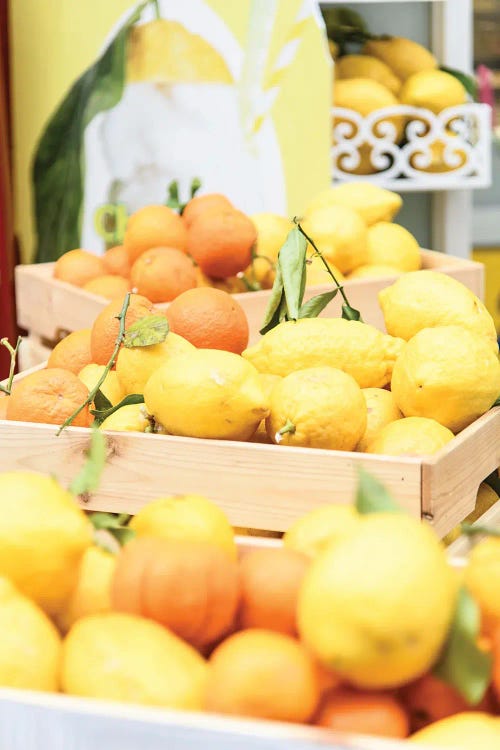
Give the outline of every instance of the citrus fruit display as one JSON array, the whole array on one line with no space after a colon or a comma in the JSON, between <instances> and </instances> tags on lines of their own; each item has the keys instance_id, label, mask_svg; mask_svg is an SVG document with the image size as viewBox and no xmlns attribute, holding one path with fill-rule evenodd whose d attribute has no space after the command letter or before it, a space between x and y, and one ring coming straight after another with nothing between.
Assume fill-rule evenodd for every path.
<instances>
[{"instance_id":1,"label":"citrus fruit display","mask_svg":"<svg viewBox=\"0 0 500 750\"><path fill-rule=\"evenodd\" d=\"M131 286L129 280L119 275L106 274L97 277L86 283L82 288L86 291L99 296L103 297L108 300L119 298L123 299L124 295L130 290Z\"/></svg>"},{"instance_id":2,"label":"citrus fruit display","mask_svg":"<svg viewBox=\"0 0 500 750\"><path fill-rule=\"evenodd\" d=\"M164 247L154 247L142 253L132 266L130 277L132 288L139 294L145 296L153 302L165 302L174 299L183 292L196 286L196 277L194 265L186 254L174 248Z\"/></svg>"},{"instance_id":3,"label":"citrus fruit display","mask_svg":"<svg viewBox=\"0 0 500 750\"><path fill-rule=\"evenodd\" d=\"M87 251L80 249L75 249L66 253L57 260L54 267L54 277L62 281L81 287L90 281L106 273L105 267L102 259Z\"/></svg>"},{"instance_id":4,"label":"citrus fruit display","mask_svg":"<svg viewBox=\"0 0 500 750\"><path fill-rule=\"evenodd\" d=\"M58 342L50 354L47 363L47 368L59 368L71 371L77 375L86 366L92 363L91 342L91 329L82 329L71 333Z\"/></svg>"}]
</instances>

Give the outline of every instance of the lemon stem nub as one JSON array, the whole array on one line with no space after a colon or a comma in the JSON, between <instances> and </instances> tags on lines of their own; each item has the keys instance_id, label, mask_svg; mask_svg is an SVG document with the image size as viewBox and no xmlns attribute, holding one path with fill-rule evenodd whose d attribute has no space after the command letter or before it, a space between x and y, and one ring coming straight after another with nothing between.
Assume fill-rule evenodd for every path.
<instances>
[{"instance_id":1,"label":"lemon stem nub","mask_svg":"<svg viewBox=\"0 0 500 750\"><path fill-rule=\"evenodd\" d=\"M286 424L276 433L275 438L276 443L279 444L281 441L284 434L288 433L292 434L295 433L296 429L295 425L289 420L287 420Z\"/></svg>"}]
</instances>

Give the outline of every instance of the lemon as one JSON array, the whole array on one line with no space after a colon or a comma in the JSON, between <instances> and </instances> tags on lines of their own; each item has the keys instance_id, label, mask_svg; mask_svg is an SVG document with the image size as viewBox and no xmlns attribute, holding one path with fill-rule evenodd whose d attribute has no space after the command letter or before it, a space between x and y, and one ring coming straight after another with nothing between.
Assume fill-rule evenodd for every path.
<instances>
[{"instance_id":1,"label":"lemon","mask_svg":"<svg viewBox=\"0 0 500 750\"><path fill-rule=\"evenodd\" d=\"M194 346L184 338L170 331L164 342L146 347L121 348L117 359L116 372L122 384L126 394L143 394L145 386L151 375L162 365L174 357L195 350Z\"/></svg>"},{"instance_id":2,"label":"lemon","mask_svg":"<svg viewBox=\"0 0 500 750\"><path fill-rule=\"evenodd\" d=\"M245 276L250 282L259 284L262 289L270 289L273 285L275 277L275 263L264 257L255 257L247 268L244 273ZM246 287L245 289L238 291L247 291Z\"/></svg>"},{"instance_id":3,"label":"lemon","mask_svg":"<svg viewBox=\"0 0 500 750\"><path fill-rule=\"evenodd\" d=\"M352 505L338 505L328 504L315 508L292 524L283 537L284 546L313 558L319 555L323 550L350 535L356 527L361 517Z\"/></svg>"},{"instance_id":4,"label":"lemon","mask_svg":"<svg viewBox=\"0 0 500 750\"><path fill-rule=\"evenodd\" d=\"M67 632L76 621L86 616L111 611L110 591L111 583L116 564L116 559L115 555L93 544L85 552L79 568L77 583L61 609L56 619L57 625L63 633Z\"/></svg>"},{"instance_id":5,"label":"lemon","mask_svg":"<svg viewBox=\"0 0 500 750\"><path fill-rule=\"evenodd\" d=\"M444 549L430 527L404 514L377 513L362 517L350 535L324 550L312 563L304 578L298 601L298 625L301 638L320 661L356 687L380 689L397 687L425 673L435 662L443 646L454 610L456 594L456 580L453 570L447 563Z\"/></svg>"},{"instance_id":6,"label":"lemon","mask_svg":"<svg viewBox=\"0 0 500 750\"><path fill-rule=\"evenodd\" d=\"M279 444L326 449L353 451L366 429L366 406L361 390L352 376L338 369L331 367L312 367L292 373L282 379L272 390L270 402L270 413L265 422L270 439Z\"/></svg>"},{"instance_id":7,"label":"lemon","mask_svg":"<svg viewBox=\"0 0 500 750\"><path fill-rule=\"evenodd\" d=\"M356 269L348 275L348 280L371 278L397 277L404 273L393 266L376 264L366 264Z\"/></svg>"},{"instance_id":8,"label":"lemon","mask_svg":"<svg viewBox=\"0 0 500 750\"><path fill-rule=\"evenodd\" d=\"M247 440L253 435L262 419L268 415L268 404L256 369L247 361L238 355L220 350L196 349L178 358L173 358L154 373L147 383L144 393L146 406L149 412L170 434L193 437L235 440Z\"/></svg>"},{"instance_id":9,"label":"lemon","mask_svg":"<svg viewBox=\"0 0 500 750\"><path fill-rule=\"evenodd\" d=\"M406 272L415 271L421 268L421 260L419 244L411 233L400 225L388 222L379 222L368 229L368 264L392 266L399 270Z\"/></svg>"},{"instance_id":10,"label":"lemon","mask_svg":"<svg viewBox=\"0 0 500 750\"><path fill-rule=\"evenodd\" d=\"M367 423L365 431L357 446L357 451L366 451L368 445L378 435L381 430L389 424L403 417L395 402L393 395L390 391L378 388L363 388L362 392L367 408Z\"/></svg>"},{"instance_id":11,"label":"lemon","mask_svg":"<svg viewBox=\"0 0 500 750\"><path fill-rule=\"evenodd\" d=\"M86 617L75 623L66 638L63 647L62 682L63 691L78 696L188 710L201 710L204 706L207 672L206 663L196 650L156 622L127 614L105 613Z\"/></svg>"},{"instance_id":12,"label":"lemon","mask_svg":"<svg viewBox=\"0 0 500 750\"><path fill-rule=\"evenodd\" d=\"M306 216L318 209L334 205L343 206L356 210L368 226L381 221L391 221L401 208L402 200L398 194L367 182L358 182L354 183L346 183L326 190L318 194L308 205L306 209Z\"/></svg>"},{"instance_id":13,"label":"lemon","mask_svg":"<svg viewBox=\"0 0 500 750\"><path fill-rule=\"evenodd\" d=\"M216 505L203 496L191 494L157 499L144 506L131 521L129 526L139 536L158 536L169 540L174 539L184 539L192 541L207 541L219 547L228 553L232 558L236 558L236 548L233 530L224 512Z\"/></svg>"},{"instance_id":14,"label":"lemon","mask_svg":"<svg viewBox=\"0 0 500 750\"><path fill-rule=\"evenodd\" d=\"M381 84L391 91L392 94L397 95L401 87L401 81L397 78L389 67L383 62L375 57L367 55L348 54L341 57L337 62L335 66L335 70L336 78L341 79L359 78L372 79Z\"/></svg>"},{"instance_id":15,"label":"lemon","mask_svg":"<svg viewBox=\"0 0 500 750\"><path fill-rule=\"evenodd\" d=\"M275 385L281 380L281 376L270 374L265 374L259 373L259 379L268 402L270 401L271 393ZM251 438L251 442L268 443L272 442L267 434L266 421L264 418L258 426L257 430Z\"/></svg>"},{"instance_id":16,"label":"lemon","mask_svg":"<svg viewBox=\"0 0 500 750\"><path fill-rule=\"evenodd\" d=\"M330 261L343 273L347 273L367 261L367 227L360 215L352 209L342 206L333 205L318 209L307 214L306 218L302 223L304 231L309 235L323 255Z\"/></svg>"},{"instance_id":17,"label":"lemon","mask_svg":"<svg viewBox=\"0 0 500 750\"><path fill-rule=\"evenodd\" d=\"M337 43L330 39L328 39L328 43L329 49L331 56L334 61L338 56L340 51Z\"/></svg>"},{"instance_id":18,"label":"lemon","mask_svg":"<svg viewBox=\"0 0 500 750\"><path fill-rule=\"evenodd\" d=\"M79 564L85 551L92 541L92 528L84 513L79 509L74 498L52 478L35 473L5 472L0 475L0 575L9 577L23 594L31 598L50 614L56 614L77 581Z\"/></svg>"},{"instance_id":19,"label":"lemon","mask_svg":"<svg viewBox=\"0 0 500 750\"><path fill-rule=\"evenodd\" d=\"M500 583L500 537L487 537L476 544L472 549L469 555L464 576L464 583L480 607L482 619L482 630L490 634L500 625L500 599L498 595Z\"/></svg>"},{"instance_id":20,"label":"lemon","mask_svg":"<svg viewBox=\"0 0 500 750\"><path fill-rule=\"evenodd\" d=\"M423 417L406 417L390 423L381 429L365 448L365 452L374 454L397 455L427 455L436 453L454 437L453 432L435 420Z\"/></svg>"},{"instance_id":21,"label":"lemon","mask_svg":"<svg viewBox=\"0 0 500 750\"><path fill-rule=\"evenodd\" d=\"M453 750L496 750L500 745L500 719L484 712L464 712L444 718L425 727L411 736L407 741L416 745L429 746L433 748L449 748Z\"/></svg>"},{"instance_id":22,"label":"lemon","mask_svg":"<svg viewBox=\"0 0 500 750\"><path fill-rule=\"evenodd\" d=\"M366 117L377 110L398 105L398 100L388 88L375 80L368 78L359 77L336 81L334 89L334 106L353 110L362 116ZM394 128L394 136L390 135L390 140L394 142L400 141L403 135L405 119L401 116L395 116L377 120L379 128L381 123L391 123ZM344 119L340 116L336 116L334 126Z\"/></svg>"},{"instance_id":23,"label":"lemon","mask_svg":"<svg viewBox=\"0 0 500 750\"><path fill-rule=\"evenodd\" d=\"M466 89L455 76L440 70L428 70L416 73L409 77L404 84L400 93L400 99L403 104L428 109L437 114L447 107L454 107L465 103L467 99Z\"/></svg>"},{"instance_id":24,"label":"lemon","mask_svg":"<svg viewBox=\"0 0 500 750\"><path fill-rule=\"evenodd\" d=\"M458 326L445 326L423 329L409 341L394 367L391 388L398 406L406 417L418 416L433 418L454 432L458 432L470 424L490 408L500 393L500 362L484 337Z\"/></svg>"},{"instance_id":25,"label":"lemon","mask_svg":"<svg viewBox=\"0 0 500 750\"><path fill-rule=\"evenodd\" d=\"M261 372L285 376L295 371L309 367L328 366L340 369L354 377L360 387L382 387L390 382L393 366L404 345L403 341L383 334L375 328L365 323L337 318L305 318L296 322L292 321L281 323L263 336L258 343L244 351L242 356L250 362Z\"/></svg>"},{"instance_id":26,"label":"lemon","mask_svg":"<svg viewBox=\"0 0 500 750\"><path fill-rule=\"evenodd\" d=\"M333 285L333 281L324 264L318 255L314 255L308 259L306 270L306 286L321 285ZM345 276L336 266L329 262L328 265L339 283L341 283L345 280Z\"/></svg>"},{"instance_id":27,"label":"lemon","mask_svg":"<svg viewBox=\"0 0 500 750\"><path fill-rule=\"evenodd\" d=\"M144 404L130 404L121 407L110 415L101 423L100 428L106 430L121 431L144 432L150 428L150 424Z\"/></svg>"},{"instance_id":28,"label":"lemon","mask_svg":"<svg viewBox=\"0 0 500 750\"><path fill-rule=\"evenodd\" d=\"M288 218L268 212L254 214L250 217L257 231L256 254L261 255L275 262L277 261L279 251L285 242L289 233L293 227L293 223Z\"/></svg>"},{"instance_id":29,"label":"lemon","mask_svg":"<svg viewBox=\"0 0 500 750\"><path fill-rule=\"evenodd\" d=\"M393 285L379 292L379 300L388 334L408 340L422 329L436 326L459 325L485 337L490 344L493 351L498 352L497 336L494 321L482 302L462 283L441 273L428 270L421 270L402 275Z\"/></svg>"},{"instance_id":30,"label":"lemon","mask_svg":"<svg viewBox=\"0 0 500 750\"><path fill-rule=\"evenodd\" d=\"M128 37L126 78L128 82L152 81L165 84L188 83L233 83L233 78L222 56L202 37L187 30L182 24L172 20L158 19L153 21L132 27Z\"/></svg>"},{"instance_id":31,"label":"lemon","mask_svg":"<svg viewBox=\"0 0 500 750\"><path fill-rule=\"evenodd\" d=\"M112 405L116 405L125 398L125 393L116 371L109 371L104 381L100 387L101 392L109 400ZM84 367L78 374L79 379L85 384L89 391L93 389L106 369L104 365L90 364Z\"/></svg>"},{"instance_id":32,"label":"lemon","mask_svg":"<svg viewBox=\"0 0 500 750\"><path fill-rule=\"evenodd\" d=\"M5 687L56 692L59 685L61 646L60 638L55 627L42 610L33 602L21 594L7 578L0 577L0 686Z\"/></svg>"},{"instance_id":33,"label":"lemon","mask_svg":"<svg viewBox=\"0 0 500 750\"><path fill-rule=\"evenodd\" d=\"M401 37L391 37L387 39L368 40L363 47L363 53L374 57L385 63L400 80L404 81L416 72L436 69L438 65L437 61L430 51L413 40Z\"/></svg>"}]
</instances>

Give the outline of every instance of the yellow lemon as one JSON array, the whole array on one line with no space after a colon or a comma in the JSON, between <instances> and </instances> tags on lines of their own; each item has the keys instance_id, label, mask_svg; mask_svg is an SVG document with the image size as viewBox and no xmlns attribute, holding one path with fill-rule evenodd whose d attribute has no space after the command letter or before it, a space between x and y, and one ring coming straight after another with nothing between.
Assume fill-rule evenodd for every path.
<instances>
[{"instance_id":1,"label":"yellow lemon","mask_svg":"<svg viewBox=\"0 0 500 750\"><path fill-rule=\"evenodd\" d=\"M322 254L338 268L343 274L367 262L367 227L360 215L352 209L342 206L327 206L309 213L302 224L304 230L312 239Z\"/></svg>"},{"instance_id":2,"label":"yellow lemon","mask_svg":"<svg viewBox=\"0 0 500 750\"><path fill-rule=\"evenodd\" d=\"M498 595L500 584L500 538L494 537L487 537L474 546L469 555L464 580L466 586L480 607L482 618L482 630L492 635L495 629L500 626L500 599Z\"/></svg>"},{"instance_id":3,"label":"yellow lemon","mask_svg":"<svg viewBox=\"0 0 500 750\"><path fill-rule=\"evenodd\" d=\"M365 448L365 452L374 454L397 455L426 455L436 453L454 437L453 432L435 420L423 417L407 417L392 422L383 427L368 444Z\"/></svg>"},{"instance_id":4,"label":"yellow lemon","mask_svg":"<svg viewBox=\"0 0 500 750\"><path fill-rule=\"evenodd\" d=\"M413 235L403 227L397 224L386 222L379 222L368 229L368 264L392 266L401 271L407 272L419 270L421 265L420 247Z\"/></svg>"},{"instance_id":5,"label":"yellow lemon","mask_svg":"<svg viewBox=\"0 0 500 750\"><path fill-rule=\"evenodd\" d=\"M404 273L393 266L376 264L367 264L356 269L347 276L348 280L352 280L370 278L397 277Z\"/></svg>"},{"instance_id":6,"label":"yellow lemon","mask_svg":"<svg viewBox=\"0 0 500 750\"><path fill-rule=\"evenodd\" d=\"M366 429L366 405L360 388L352 376L338 369L331 367L312 367L292 373L282 379L272 390L270 402L270 413L265 422L270 439L279 444L287 445L353 451Z\"/></svg>"},{"instance_id":7,"label":"yellow lemon","mask_svg":"<svg viewBox=\"0 0 500 750\"><path fill-rule=\"evenodd\" d=\"M493 353L486 338L457 325L423 329L409 341L394 367L391 388L398 406L406 417L416 416L433 418L454 432L458 432L470 424L490 408L500 393L500 362L498 356Z\"/></svg>"},{"instance_id":8,"label":"yellow lemon","mask_svg":"<svg viewBox=\"0 0 500 750\"><path fill-rule=\"evenodd\" d=\"M148 418L146 409L144 404L130 404L121 407L110 415L101 423L100 428L104 430L122 431L143 432L150 430L151 424Z\"/></svg>"},{"instance_id":9,"label":"yellow lemon","mask_svg":"<svg viewBox=\"0 0 500 750\"><path fill-rule=\"evenodd\" d=\"M259 379L268 402L270 401L271 394L274 387L281 380L281 376L271 374L259 373ZM264 418L259 425L256 431L250 440L251 442L268 443L272 442L267 434L266 421Z\"/></svg>"},{"instance_id":10,"label":"yellow lemon","mask_svg":"<svg viewBox=\"0 0 500 750\"><path fill-rule=\"evenodd\" d=\"M196 650L156 622L132 615L113 613L105 613L86 617L75 623L66 638L63 646L62 687L64 692L75 695L112 701L126 702L177 709L201 710L204 706L207 672L206 663Z\"/></svg>"},{"instance_id":11,"label":"yellow lemon","mask_svg":"<svg viewBox=\"0 0 500 750\"><path fill-rule=\"evenodd\" d=\"M361 517L352 505L339 505L327 504L314 509L293 523L283 537L284 546L306 555L311 558L318 556L323 550L350 535L356 527Z\"/></svg>"},{"instance_id":12,"label":"yellow lemon","mask_svg":"<svg viewBox=\"0 0 500 750\"><path fill-rule=\"evenodd\" d=\"M130 522L130 527L139 536L157 536L167 539L183 539L193 541L207 541L225 550L231 557L236 558L236 548L233 530L224 512L216 505L203 496L190 494L157 499L144 506Z\"/></svg>"},{"instance_id":13,"label":"yellow lemon","mask_svg":"<svg viewBox=\"0 0 500 750\"><path fill-rule=\"evenodd\" d=\"M117 371L109 371L104 381L100 387L101 392L109 400L112 405L118 404L126 396L125 392L116 372ZM78 374L79 379L86 385L89 391L93 389L106 369L104 365L90 364L84 367Z\"/></svg>"},{"instance_id":14,"label":"yellow lemon","mask_svg":"<svg viewBox=\"0 0 500 750\"><path fill-rule=\"evenodd\" d=\"M412 735L407 741L415 745L429 746L431 748L448 748L452 750L496 750L500 745L500 719L484 712L463 712L440 720L431 724Z\"/></svg>"},{"instance_id":15,"label":"yellow lemon","mask_svg":"<svg viewBox=\"0 0 500 750\"><path fill-rule=\"evenodd\" d=\"M273 285L275 277L275 263L264 257L255 257L245 271L244 274L250 283L257 283L263 289L270 289ZM246 287L243 291L247 291Z\"/></svg>"},{"instance_id":16,"label":"yellow lemon","mask_svg":"<svg viewBox=\"0 0 500 750\"><path fill-rule=\"evenodd\" d=\"M425 673L435 662L444 644L454 610L456 595L456 578L446 559L444 549L430 527L402 513L375 513L363 517L350 535L324 550L313 562L306 574L299 594L298 611L298 625L301 638L320 661L356 687L377 689L397 687Z\"/></svg>"},{"instance_id":17,"label":"yellow lemon","mask_svg":"<svg viewBox=\"0 0 500 750\"><path fill-rule=\"evenodd\" d=\"M224 279L217 279L209 277L203 272L199 266L195 266L195 271L196 279L198 287L212 287L220 289L229 293L242 293L247 291L247 287L242 279L236 276L228 277ZM266 269L270 268L269 263L266 263Z\"/></svg>"},{"instance_id":18,"label":"yellow lemon","mask_svg":"<svg viewBox=\"0 0 500 750\"><path fill-rule=\"evenodd\" d=\"M388 88L375 80L368 78L359 77L336 81L334 89L334 106L353 110L362 116L366 117L377 110L398 105L398 100ZM399 142L403 136L405 119L401 116L393 116L377 120L378 126L382 123L391 123L394 128L394 133L390 140L394 142ZM338 124L343 118L339 116L335 118L334 125Z\"/></svg>"},{"instance_id":19,"label":"yellow lemon","mask_svg":"<svg viewBox=\"0 0 500 750\"><path fill-rule=\"evenodd\" d=\"M438 115L443 109L464 104L467 100L467 94L463 85L455 76L440 70L429 70L416 73L409 77L404 84L400 93L400 101L405 104L430 110Z\"/></svg>"},{"instance_id":20,"label":"yellow lemon","mask_svg":"<svg viewBox=\"0 0 500 750\"><path fill-rule=\"evenodd\" d=\"M360 387L382 387L390 382L394 363L405 345L403 341L383 334L375 328L365 323L337 318L305 318L296 322L292 321L281 323L263 336L257 344L244 351L242 356L250 362L261 372L284 376L307 367L328 366L340 369L354 377Z\"/></svg>"},{"instance_id":21,"label":"yellow lemon","mask_svg":"<svg viewBox=\"0 0 500 750\"><path fill-rule=\"evenodd\" d=\"M57 692L59 685L61 646L60 637L52 622L36 604L21 594L7 578L0 577L0 687Z\"/></svg>"},{"instance_id":22,"label":"yellow lemon","mask_svg":"<svg viewBox=\"0 0 500 750\"><path fill-rule=\"evenodd\" d=\"M401 37L391 37L387 39L368 40L363 47L363 53L374 57L385 63L400 80L404 81L416 72L436 69L438 65L437 61L430 51L413 40Z\"/></svg>"},{"instance_id":23,"label":"yellow lemon","mask_svg":"<svg viewBox=\"0 0 500 750\"><path fill-rule=\"evenodd\" d=\"M150 377L161 365L182 354L193 351L195 347L184 338L170 331L164 342L150 346L129 348L122 347L118 356L116 367L116 372L122 384L126 394L143 394L145 386Z\"/></svg>"},{"instance_id":24,"label":"yellow lemon","mask_svg":"<svg viewBox=\"0 0 500 750\"><path fill-rule=\"evenodd\" d=\"M398 194L367 182L357 182L355 183L346 183L326 190L318 194L308 205L306 209L306 215L325 207L336 205L348 207L356 211L363 219L368 226L381 221L391 221L401 208L402 200Z\"/></svg>"},{"instance_id":25,"label":"yellow lemon","mask_svg":"<svg viewBox=\"0 0 500 750\"><path fill-rule=\"evenodd\" d=\"M294 225L288 218L268 212L254 214L250 217L257 231L256 254L264 256L274 262L278 260L278 254L288 235Z\"/></svg>"},{"instance_id":26,"label":"yellow lemon","mask_svg":"<svg viewBox=\"0 0 500 750\"><path fill-rule=\"evenodd\" d=\"M323 262L318 255L314 255L308 259L306 270L306 286L321 285L329 285L333 286L334 283ZM328 264L332 272L335 276L338 282L341 283L345 280L345 276L336 266L329 262Z\"/></svg>"},{"instance_id":27,"label":"yellow lemon","mask_svg":"<svg viewBox=\"0 0 500 750\"><path fill-rule=\"evenodd\" d=\"M391 93L397 96L401 86L401 82L394 74L388 65L374 57L368 55L351 54L340 57L335 66L335 70L336 78L341 79L359 78L372 79L381 84L391 91Z\"/></svg>"},{"instance_id":28,"label":"yellow lemon","mask_svg":"<svg viewBox=\"0 0 500 750\"><path fill-rule=\"evenodd\" d=\"M262 419L268 415L268 404L257 371L248 361L237 355L226 351L205 349L195 349L181 357L172 359L156 371L149 380L144 391L145 401L148 411L170 434L193 437L235 440L247 440L253 435Z\"/></svg>"},{"instance_id":29,"label":"yellow lemon","mask_svg":"<svg viewBox=\"0 0 500 750\"><path fill-rule=\"evenodd\" d=\"M392 392L385 389L375 388L363 388L362 392L367 408L367 423L365 431L357 446L357 451L366 451L371 441L375 439L381 430L389 424L404 417L396 405Z\"/></svg>"},{"instance_id":30,"label":"yellow lemon","mask_svg":"<svg viewBox=\"0 0 500 750\"><path fill-rule=\"evenodd\" d=\"M379 299L387 331L392 335L408 340L422 329L438 326L458 325L484 336L488 341L493 351L498 352L497 334L492 317L478 297L460 282L439 272L427 270L420 270L403 275L392 285L379 292Z\"/></svg>"},{"instance_id":31,"label":"yellow lemon","mask_svg":"<svg viewBox=\"0 0 500 750\"><path fill-rule=\"evenodd\" d=\"M116 564L116 559L115 555L93 544L85 552L79 568L77 583L58 614L55 621L62 632L66 633L76 621L86 616L111 611L110 591L111 583Z\"/></svg>"},{"instance_id":32,"label":"yellow lemon","mask_svg":"<svg viewBox=\"0 0 500 750\"><path fill-rule=\"evenodd\" d=\"M85 514L80 510L71 494L60 486L55 479L35 473L5 472L0 475L0 575L9 577L22 593L36 601L45 611L52 615L57 613L77 581L79 565L85 551L92 542L92 527Z\"/></svg>"}]
</instances>

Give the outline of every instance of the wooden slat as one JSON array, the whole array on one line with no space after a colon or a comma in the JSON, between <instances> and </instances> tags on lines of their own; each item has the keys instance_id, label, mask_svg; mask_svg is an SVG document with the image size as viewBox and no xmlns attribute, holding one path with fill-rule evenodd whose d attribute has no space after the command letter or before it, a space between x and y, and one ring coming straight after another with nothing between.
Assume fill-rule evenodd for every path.
<instances>
[{"instance_id":1,"label":"wooden slat","mask_svg":"<svg viewBox=\"0 0 500 750\"><path fill-rule=\"evenodd\" d=\"M456 541L451 544L448 549L448 554L454 558L463 558L467 556L472 546L482 539L483 535L477 534L472 537L464 536L459 537ZM490 508L473 524L474 526L483 525L496 529L500 529L500 499Z\"/></svg>"}]
</instances>

